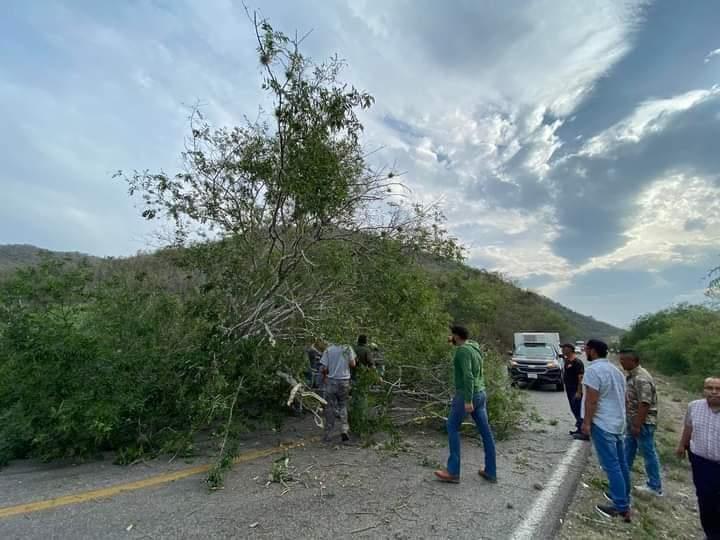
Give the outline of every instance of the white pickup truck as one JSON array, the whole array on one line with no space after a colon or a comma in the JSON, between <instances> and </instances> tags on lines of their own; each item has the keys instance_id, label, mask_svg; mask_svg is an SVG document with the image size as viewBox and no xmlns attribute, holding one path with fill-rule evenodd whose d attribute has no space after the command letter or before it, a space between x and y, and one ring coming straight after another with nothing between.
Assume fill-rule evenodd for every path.
<instances>
[{"instance_id":1,"label":"white pickup truck","mask_svg":"<svg viewBox=\"0 0 720 540\"><path fill-rule=\"evenodd\" d=\"M508 369L513 383L521 382L528 383L554 384L558 390L563 390L563 372L564 364L560 348L560 337L558 333L522 332L514 334L514 347Z\"/></svg>"}]
</instances>

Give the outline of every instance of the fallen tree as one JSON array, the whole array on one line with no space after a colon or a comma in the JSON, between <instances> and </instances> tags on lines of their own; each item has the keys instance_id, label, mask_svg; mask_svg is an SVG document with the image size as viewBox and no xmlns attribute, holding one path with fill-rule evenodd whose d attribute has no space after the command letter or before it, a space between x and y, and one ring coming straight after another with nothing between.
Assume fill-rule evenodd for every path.
<instances>
[{"instance_id":1,"label":"fallen tree","mask_svg":"<svg viewBox=\"0 0 720 540\"><path fill-rule=\"evenodd\" d=\"M259 63L264 72L262 84L272 103L272 115L237 127L213 129L198 109L191 116L191 137L183 156L184 170L173 175L143 171L121 176L128 182L130 195L141 197L143 218L168 220L174 224L173 247L186 247L177 263L198 275L211 308L212 328L220 345L214 361L225 364L239 361L222 353L241 341L253 343L253 354L266 347L292 343L314 333L317 327L337 336L341 329L329 329L327 313L336 311L351 292L344 265L354 266L378 257L378 249L390 242L403 252L436 252L452 256L459 254L458 246L439 229L435 210L408 203L394 169L373 169L366 161L360 138L362 127L356 112L371 107L374 97L338 80L343 64L337 57L317 65L299 51L303 38L290 38L253 15ZM228 419L232 417L246 378L238 374L221 396ZM228 432L229 422L221 446L221 462L226 462ZM320 277L316 271L322 264L326 269ZM339 263L337 273L326 271ZM252 356L242 361L257 362Z\"/></svg>"},{"instance_id":2,"label":"fallen tree","mask_svg":"<svg viewBox=\"0 0 720 540\"><path fill-rule=\"evenodd\" d=\"M256 20L259 62L265 72L262 83L273 104L270 115L240 127L214 130L198 110L193 113L183 170L173 175L142 171L123 176L132 195L140 200L144 218L174 225L167 247L151 255L88 265L55 261L21 270L0 285L0 464L16 458L86 458L105 450L115 450L120 464L159 454L192 455L199 434L217 441L217 461L208 478L211 487L219 487L236 451L239 433L269 424L280 426L291 389L312 407L318 420L320 401L298 382L305 363L302 354L304 341L315 336L346 343L362 332L371 335L386 351L386 381L367 380L367 389L380 386L381 392L358 392L352 417L358 431L387 428L399 422L405 399L427 415L442 415L449 388L446 330L451 318L447 295L423 266L425 261L460 261L459 245L445 233L438 209L412 205L392 169L374 169L366 163L357 111L372 104L372 97L339 81L342 63L336 58L317 66L299 52L302 39L291 39ZM497 406L499 422L512 408ZM490 394L491 409L505 393Z\"/></svg>"}]
</instances>

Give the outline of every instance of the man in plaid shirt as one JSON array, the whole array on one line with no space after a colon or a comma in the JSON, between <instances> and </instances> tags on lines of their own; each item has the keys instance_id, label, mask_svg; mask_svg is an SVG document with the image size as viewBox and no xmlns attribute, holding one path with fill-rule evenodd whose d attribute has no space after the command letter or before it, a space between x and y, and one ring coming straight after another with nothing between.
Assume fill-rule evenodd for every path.
<instances>
[{"instance_id":1,"label":"man in plaid shirt","mask_svg":"<svg viewBox=\"0 0 720 540\"><path fill-rule=\"evenodd\" d=\"M705 399L693 401L689 405L684 424L684 428L677 451L678 457L683 458L687 451L691 463L701 522L708 540L720 540L720 377L710 377L704 381L704 393Z\"/></svg>"}]
</instances>

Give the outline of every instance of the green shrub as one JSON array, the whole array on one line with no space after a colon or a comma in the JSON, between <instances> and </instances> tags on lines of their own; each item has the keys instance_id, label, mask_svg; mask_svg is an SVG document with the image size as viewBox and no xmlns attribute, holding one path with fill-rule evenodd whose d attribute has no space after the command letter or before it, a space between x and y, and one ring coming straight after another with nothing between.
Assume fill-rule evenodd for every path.
<instances>
[{"instance_id":1,"label":"green shrub","mask_svg":"<svg viewBox=\"0 0 720 540\"><path fill-rule=\"evenodd\" d=\"M641 317L623 338L621 345L625 347L633 347L640 353L643 363L667 375L679 376L689 389L696 390L701 387L702 380L709 376L720 373L720 357L717 352L720 346L720 311L702 306L681 305L677 307Z\"/></svg>"},{"instance_id":2,"label":"green shrub","mask_svg":"<svg viewBox=\"0 0 720 540\"><path fill-rule=\"evenodd\" d=\"M484 371L488 401L488 413L489 419L497 438L501 440L507 438L511 432L517 425L523 414L525 406L521 392L511 385L507 370L507 363L501 355L491 351L485 353Z\"/></svg>"},{"instance_id":3,"label":"green shrub","mask_svg":"<svg viewBox=\"0 0 720 540\"><path fill-rule=\"evenodd\" d=\"M128 461L166 449L188 447L189 435L199 429L213 428L223 419L239 381L237 422L247 425L268 419L277 424L287 390L273 374L285 359L286 349L259 350L254 340L225 341L207 317L209 308L204 297L188 293L181 296L148 281L143 271L119 270L97 282L91 269L52 263L20 271L0 288L0 351L0 462L27 456L46 460L63 457L86 457L107 449L121 450L120 461Z\"/></svg>"}]
</instances>

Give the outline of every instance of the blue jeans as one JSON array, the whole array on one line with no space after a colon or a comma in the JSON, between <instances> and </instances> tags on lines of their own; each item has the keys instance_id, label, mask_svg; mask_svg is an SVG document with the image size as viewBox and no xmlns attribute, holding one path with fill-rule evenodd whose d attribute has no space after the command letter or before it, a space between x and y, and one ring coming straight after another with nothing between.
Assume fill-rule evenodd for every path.
<instances>
[{"instance_id":1,"label":"blue jeans","mask_svg":"<svg viewBox=\"0 0 720 540\"><path fill-rule=\"evenodd\" d=\"M485 471L491 478L496 478L496 455L494 438L489 425L486 404L486 393L482 391L473 395L473 403L474 409L472 416L483 442L485 458ZM457 395L452 399L447 425L449 444L449 454L447 469L451 475L460 476L460 459L461 453L460 430L463 421L466 416L464 400L462 396Z\"/></svg>"},{"instance_id":2,"label":"blue jeans","mask_svg":"<svg viewBox=\"0 0 720 540\"><path fill-rule=\"evenodd\" d=\"M609 494L616 510L623 512L628 510L630 506L630 475L624 447L624 435L606 432L593 423L591 430L591 437L599 461L608 478L609 484Z\"/></svg>"},{"instance_id":3,"label":"blue jeans","mask_svg":"<svg viewBox=\"0 0 720 540\"><path fill-rule=\"evenodd\" d=\"M646 473L648 478L647 483L648 487L658 492L662 490L659 459L656 450L654 437L656 428L655 425L644 424L641 429L640 435L636 438L629 434L629 428L625 438L625 446L627 466L631 471L638 449L643 457Z\"/></svg>"}]
</instances>

